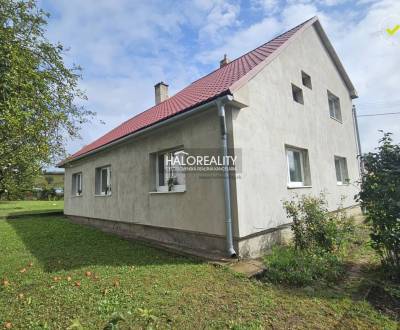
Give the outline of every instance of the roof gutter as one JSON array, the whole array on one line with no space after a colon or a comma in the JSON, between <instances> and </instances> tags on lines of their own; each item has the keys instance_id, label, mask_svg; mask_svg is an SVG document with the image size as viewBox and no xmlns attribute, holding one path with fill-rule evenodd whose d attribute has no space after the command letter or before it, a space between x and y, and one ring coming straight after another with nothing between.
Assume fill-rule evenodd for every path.
<instances>
[{"instance_id":1,"label":"roof gutter","mask_svg":"<svg viewBox=\"0 0 400 330\"><path fill-rule=\"evenodd\" d=\"M117 140L111 142L107 144L83 154L78 156L71 159L67 159L59 163L57 167L63 168L68 164L97 153L116 145L124 142L128 140L156 129L174 122L185 118L212 106L217 104L217 102L222 102L224 103L233 101L239 108L247 106L233 100L233 97L230 95L223 95L206 103L200 105L184 112L173 116L165 120L163 120L150 126L144 128L131 134L129 134Z\"/></svg>"}]
</instances>

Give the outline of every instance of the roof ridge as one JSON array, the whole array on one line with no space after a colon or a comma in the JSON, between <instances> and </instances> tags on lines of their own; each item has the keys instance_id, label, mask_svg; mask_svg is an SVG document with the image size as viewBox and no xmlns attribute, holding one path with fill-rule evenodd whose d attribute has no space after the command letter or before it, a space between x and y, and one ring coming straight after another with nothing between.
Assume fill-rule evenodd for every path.
<instances>
[{"instance_id":1,"label":"roof ridge","mask_svg":"<svg viewBox=\"0 0 400 330\"><path fill-rule=\"evenodd\" d=\"M232 93L232 91L257 73L263 65L276 56L289 40L309 24L313 24L318 18L315 16L276 36L270 40L238 57L222 67L218 68L194 81L179 91L169 98L129 118L117 126L83 147L59 164L60 167L72 160L83 157L114 142L134 133L174 116L199 106L228 93Z\"/></svg>"}]
</instances>

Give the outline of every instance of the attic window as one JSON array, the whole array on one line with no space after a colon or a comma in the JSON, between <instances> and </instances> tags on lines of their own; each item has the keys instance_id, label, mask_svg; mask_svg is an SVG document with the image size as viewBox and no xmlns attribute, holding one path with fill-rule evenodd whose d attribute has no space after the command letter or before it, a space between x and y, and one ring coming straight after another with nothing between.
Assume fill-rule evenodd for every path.
<instances>
[{"instance_id":1,"label":"attic window","mask_svg":"<svg viewBox=\"0 0 400 330\"><path fill-rule=\"evenodd\" d=\"M304 104L303 93L302 89L298 87L293 84L292 85L292 90L293 100L298 103L303 104Z\"/></svg>"},{"instance_id":2,"label":"attic window","mask_svg":"<svg viewBox=\"0 0 400 330\"><path fill-rule=\"evenodd\" d=\"M302 77L302 84L310 89L312 89L311 77L307 74L305 72L301 71Z\"/></svg>"}]
</instances>

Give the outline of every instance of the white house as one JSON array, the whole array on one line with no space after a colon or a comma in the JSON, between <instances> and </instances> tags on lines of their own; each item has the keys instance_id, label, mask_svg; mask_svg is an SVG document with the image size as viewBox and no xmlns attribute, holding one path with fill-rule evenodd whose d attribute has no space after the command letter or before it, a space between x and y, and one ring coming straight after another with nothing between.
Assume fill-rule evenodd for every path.
<instances>
[{"instance_id":1,"label":"white house","mask_svg":"<svg viewBox=\"0 0 400 330\"><path fill-rule=\"evenodd\" d=\"M356 91L316 16L231 62L225 56L218 69L194 82L173 96L168 98L168 86L162 82L155 86L156 105L130 119L71 156L60 164L65 170L65 214L74 221L91 225L130 238L140 239L177 250L219 256L256 256L285 237L289 224L281 203L295 194L318 194L325 190L331 210L336 209L342 195L347 197L344 207L355 207L353 196L358 191L354 182L359 178L358 147L355 118L352 108L352 99L357 97ZM217 162L228 157L235 162L235 167ZM170 159L179 159L179 163L171 164ZM194 168L183 162L191 160Z\"/></svg>"}]
</instances>

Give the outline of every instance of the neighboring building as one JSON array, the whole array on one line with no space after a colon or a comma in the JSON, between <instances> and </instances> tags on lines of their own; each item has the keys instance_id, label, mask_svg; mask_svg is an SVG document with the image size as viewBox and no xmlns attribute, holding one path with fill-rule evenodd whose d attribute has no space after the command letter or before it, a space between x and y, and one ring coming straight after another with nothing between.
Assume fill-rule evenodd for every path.
<instances>
[{"instance_id":1,"label":"neighboring building","mask_svg":"<svg viewBox=\"0 0 400 330\"><path fill-rule=\"evenodd\" d=\"M282 201L296 194L318 194L324 189L331 209L336 209L342 195L347 197L344 207L355 207L353 197L357 192L355 181L359 178L358 143L351 100L357 97L355 90L317 18L313 18L231 62L226 57L220 62L221 67L168 98L168 85L161 83L156 85L156 105L127 121L65 160L60 166L65 167L65 214L75 221L90 224L126 237L147 240L157 244L191 252L203 251L209 254L224 255L256 256L285 237L289 223L282 206ZM188 154L215 154L216 149L220 155L238 156L240 167L236 171L219 172L220 178L210 179L212 173L181 171L177 165L171 169L165 166L167 157L174 155L180 159Z\"/></svg>"}]
</instances>

